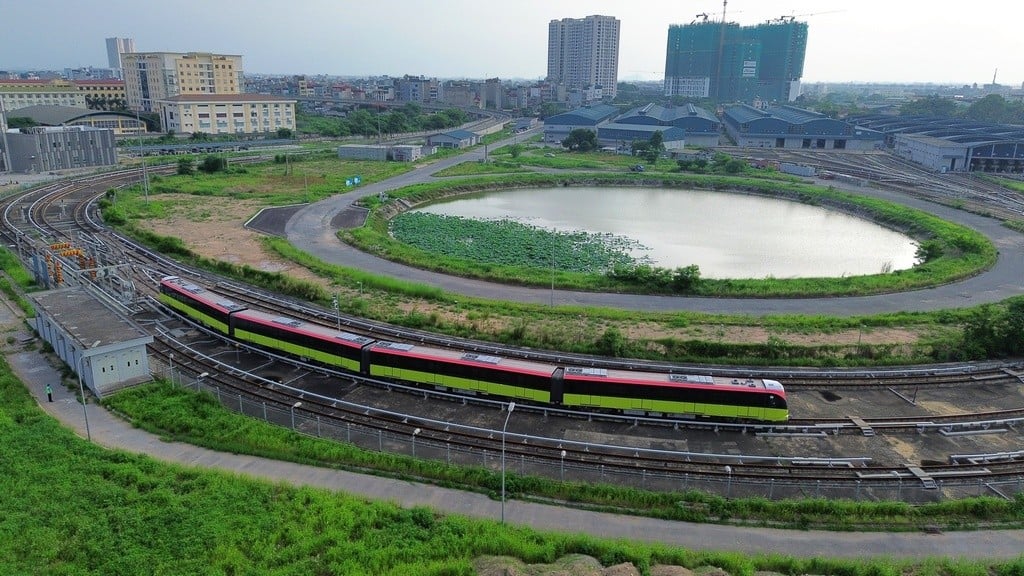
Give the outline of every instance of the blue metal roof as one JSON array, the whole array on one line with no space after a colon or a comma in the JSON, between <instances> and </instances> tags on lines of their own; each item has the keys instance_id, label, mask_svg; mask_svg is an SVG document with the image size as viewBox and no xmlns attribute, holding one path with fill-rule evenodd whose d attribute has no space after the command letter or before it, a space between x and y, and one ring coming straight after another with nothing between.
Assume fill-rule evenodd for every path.
<instances>
[{"instance_id":1,"label":"blue metal roof","mask_svg":"<svg viewBox=\"0 0 1024 576\"><path fill-rule=\"evenodd\" d=\"M441 135L447 136L461 140L471 139L478 136L474 133L469 131L459 129L454 130L442 133Z\"/></svg>"}]
</instances>

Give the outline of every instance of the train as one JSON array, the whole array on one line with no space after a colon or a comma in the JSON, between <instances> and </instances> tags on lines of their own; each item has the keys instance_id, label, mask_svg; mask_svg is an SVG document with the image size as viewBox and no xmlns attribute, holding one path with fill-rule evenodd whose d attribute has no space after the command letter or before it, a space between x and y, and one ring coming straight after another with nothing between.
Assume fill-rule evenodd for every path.
<instances>
[{"instance_id":1,"label":"train","mask_svg":"<svg viewBox=\"0 0 1024 576\"><path fill-rule=\"evenodd\" d=\"M777 380L626 370L549 363L411 343L382 340L255 309L236 303L223 295L176 276L166 276L160 281L159 300L171 309L234 340L370 377L399 381L471 394L495 396L528 403L583 410L600 410L674 418L776 423L790 419L784 386Z\"/></svg>"}]
</instances>

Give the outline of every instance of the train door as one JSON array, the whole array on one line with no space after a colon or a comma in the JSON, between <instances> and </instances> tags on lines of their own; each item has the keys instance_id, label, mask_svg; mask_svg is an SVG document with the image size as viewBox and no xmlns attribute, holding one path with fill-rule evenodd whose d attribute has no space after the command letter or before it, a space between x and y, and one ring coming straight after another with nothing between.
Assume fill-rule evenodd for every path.
<instances>
[{"instance_id":1,"label":"train door","mask_svg":"<svg viewBox=\"0 0 1024 576\"><path fill-rule=\"evenodd\" d=\"M550 402L557 405L561 405L563 401L564 387L564 368L558 367L553 373L551 377Z\"/></svg>"}]
</instances>

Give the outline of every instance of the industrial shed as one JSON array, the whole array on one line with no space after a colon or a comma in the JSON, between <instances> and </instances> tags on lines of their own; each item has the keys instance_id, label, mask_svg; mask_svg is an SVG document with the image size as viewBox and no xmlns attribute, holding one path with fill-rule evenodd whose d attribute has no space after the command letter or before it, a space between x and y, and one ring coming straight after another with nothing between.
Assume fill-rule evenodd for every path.
<instances>
[{"instance_id":1,"label":"industrial shed","mask_svg":"<svg viewBox=\"0 0 1024 576\"><path fill-rule=\"evenodd\" d=\"M884 137L880 132L848 122L829 118L821 114L791 106L770 106L762 110L743 103L726 108L724 114L725 130L738 146L768 148L871 150L883 146Z\"/></svg>"},{"instance_id":2,"label":"industrial shed","mask_svg":"<svg viewBox=\"0 0 1024 576\"><path fill-rule=\"evenodd\" d=\"M607 146L613 146L619 149L629 149L635 140L648 141L655 132L661 131L664 145L666 150L674 150L683 149L685 142L685 130L674 126L627 124L612 122L598 127L597 132L598 143Z\"/></svg>"},{"instance_id":3,"label":"industrial shed","mask_svg":"<svg viewBox=\"0 0 1024 576\"><path fill-rule=\"evenodd\" d=\"M560 142L566 138L572 130L580 128L590 129L596 133L599 126L608 122L620 112L615 106L604 104L582 107L567 112L548 117L544 122L544 142Z\"/></svg>"},{"instance_id":4,"label":"industrial shed","mask_svg":"<svg viewBox=\"0 0 1024 576\"><path fill-rule=\"evenodd\" d=\"M714 115L703 109L690 104L679 106L670 106L666 107L654 104L648 104L627 111L614 119L615 124L628 125L643 125L681 128L685 133L686 144L690 146L718 146L722 124Z\"/></svg>"},{"instance_id":5,"label":"industrial shed","mask_svg":"<svg viewBox=\"0 0 1024 576\"><path fill-rule=\"evenodd\" d=\"M960 172L969 171L1019 173L1024 172L1024 126L999 124L960 119L927 117L899 117L880 115L858 116L857 121L884 134L886 143L899 156L937 172Z\"/></svg>"},{"instance_id":6,"label":"industrial shed","mask_svg":"<svg viewBox=\"0 0 1024 576\"><path fill-rule=\"evenodd\" d=\"M28 294L36 308L35 329L43 340L50 344L58 356L82 379L82 383L100 398L119 389L151 379L146 346L154 339L123 315L106 306L104 302L85 289L77 287Z\"/></svg>"}]
</instances>

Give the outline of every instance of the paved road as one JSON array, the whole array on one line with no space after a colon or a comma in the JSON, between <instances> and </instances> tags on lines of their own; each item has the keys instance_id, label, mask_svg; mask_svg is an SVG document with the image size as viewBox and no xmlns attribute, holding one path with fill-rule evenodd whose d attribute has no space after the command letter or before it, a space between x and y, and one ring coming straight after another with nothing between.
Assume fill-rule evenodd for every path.
<instances>
[{"instance_id":1,"label":"paved road","mask_svg":"<svg viewBox=\"0 0 1024 576\"><path fill-rule=\"evenodd\" d=\"M796 299L729 299L594 293L556 290L508 286L425 271L395 263L361 252L340 242L331 223L334 216L360 198L416 183L437 180L430 174L461 162L483 159L484 150L474 150L462 155L442 160L429 166L421 166L409 173L307 206L296 213L285 227L286 236L293 245L327 262L439 287L452 293L483 298L545 304L600 306L647 311L695 311L713 313L761 315L807 313L848 316L900 311L925 311L965 307L999 301L1024 292L1024 236L1003 227L997 220L964 212L895 192L849 187L853 191L897 202L932 213L946 220L961 223L980 231L993 241L999 251L998 261L990 271L961 282L917 291L862 297L843 297ZM491 149L512 142L510 139L493 145Z\"/></svg>"}]
</instances>

